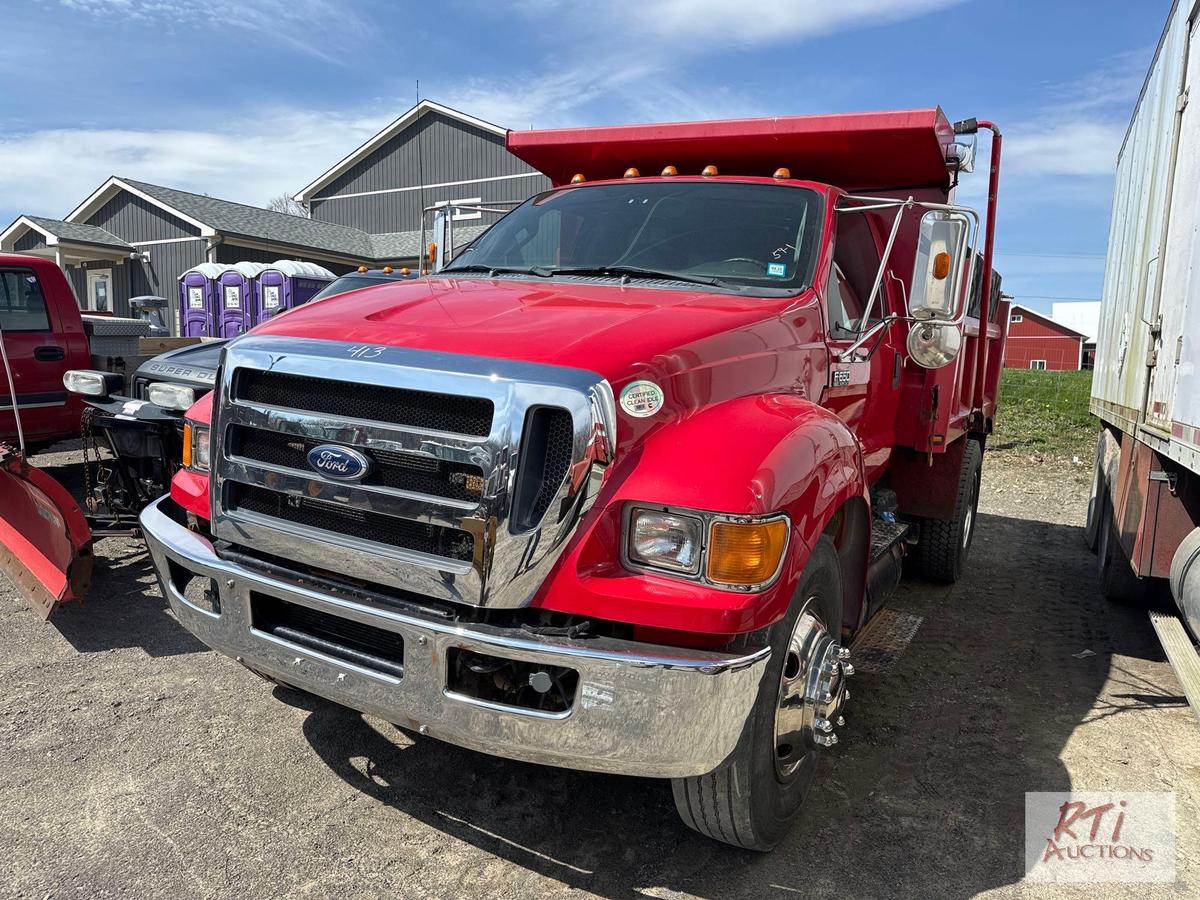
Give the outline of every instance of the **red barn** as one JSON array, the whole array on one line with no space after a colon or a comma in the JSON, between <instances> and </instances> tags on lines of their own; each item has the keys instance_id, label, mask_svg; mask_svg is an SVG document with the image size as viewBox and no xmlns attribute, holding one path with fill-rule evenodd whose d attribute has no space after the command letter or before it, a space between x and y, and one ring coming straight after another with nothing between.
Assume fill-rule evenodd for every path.
<instances>
[{"instance_id":1,"label":"red barn","mask_svg":"<svg viewBox=\"0 0 1200 900\"><path fill-rule=\"evenodd\" d=\"M1013 305L1011 309L1004 363L1004 367L1045 370L1080 370L1084 362L1084 346L1087 336L1059 322L1044 314L1019 305Z\"/></svg>"}]
</instances>

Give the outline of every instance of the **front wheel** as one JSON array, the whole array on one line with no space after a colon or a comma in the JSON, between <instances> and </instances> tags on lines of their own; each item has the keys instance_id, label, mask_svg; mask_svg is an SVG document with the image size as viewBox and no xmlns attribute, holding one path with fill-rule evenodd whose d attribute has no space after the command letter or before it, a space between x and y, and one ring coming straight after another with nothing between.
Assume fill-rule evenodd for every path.
<instances>
[{"instance_id":1,"label":"front wheel","mask_svg":"<svg viewBox=\"0 0 1200 900\"><path fill-rule=\"evenodd\" d=\"M983 451L979 441L968 438L961 464L954 509L950 519L928 519L921 523L920 539L916 551L916 560L919 571L926 579L946 583L958 582L965 568L965 562L974 537L980 489Z\"/></svg>"},{"instance_id":2,"label":"front wheel","mask_svg":"<svg viewBox=\"0 0 1200 900\"><path fill-rule=\"evenodd\" d=\"M845 678L854 671L840 642L842 599L839 559L831 539L823 536L815 547L787 615L763 632L755 633L760 640L765 636L772 655L759 687L757 698L738 744L728 760L712 773L671 781L678 814L689 827L713 839L747 849L767 851L779 843L798 814L816 773L821 750L837 743L833 728L842 722L841 713L846 697ZM739 641L748 645L753 635Z\"/></svg>"}]
</instances>

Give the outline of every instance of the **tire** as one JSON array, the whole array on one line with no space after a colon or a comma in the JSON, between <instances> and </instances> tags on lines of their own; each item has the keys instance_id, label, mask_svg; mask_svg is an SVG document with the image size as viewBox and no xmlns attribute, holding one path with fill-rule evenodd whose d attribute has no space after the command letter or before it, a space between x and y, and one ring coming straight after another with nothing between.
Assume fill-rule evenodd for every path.
<instances>
[{"instance_id":1,"label":"tire","mask_svg":"<svg viewBox=\"0 0 1200 900\"><path fill-rule=\"evenodd\" d=\"M1097 573L1101 594L1111 602L1133 605L1143 605L1149 597L1148 580L1137 577L1122 546L1113 518L1111 505L1106 500L1099 510L1098 522L1097 563Z\"/></svg>"},{"instance_id":2,"label":"tire","mask_svg":"<svg viewBox=\"0 0 1200 900\"><path fill-rule=\"evenodd\" d=\"M790 640L802 612L810 611L829 627L835 645L839 644L842 609L840 562L831 539L823 535L813 551L787 615L767 629L740 637L734 646L761 646L765 636L772 653L738 745L720 768L708 774L671 780L676 808L685 825L717 841L752 850L768 852L780 842L799 813L817 771L821 750L812 748L803 753L795 771L785 779L778 772L776 754L776 720Z\"/></svg>"},{"instance_id":3,"label":"tire","mask_svg":"<svg viewBox=\"0 0 1200 900\"><path fill-rule=\"evenodd\" d=\"M927 519L922 522L920 537L915 554L918 571L928 580L950 584L959 581L965 568L965 561L974 538L979 496L983 453L981 443L969 438L963 456L952 517L948 519Z\"/></svg>"}]
</instances>

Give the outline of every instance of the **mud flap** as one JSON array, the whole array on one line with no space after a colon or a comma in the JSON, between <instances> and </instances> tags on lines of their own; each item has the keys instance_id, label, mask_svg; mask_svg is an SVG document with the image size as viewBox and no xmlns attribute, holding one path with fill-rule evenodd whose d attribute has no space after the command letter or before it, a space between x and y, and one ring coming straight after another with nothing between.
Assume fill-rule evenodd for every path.
<instances>
[{"instance_id":1,"label":"mud flap","mask_svg":"<svg viewBox=\"0 0 1200 900\"><path fill-rule=\"evenodd\" d=\"M48 618L60 601L83 600L90 584L92 565L92 535L82 512L69 492L58 482L36 467L29 465L21 454L11 447L0 443L0 572L7 576L43 619Z\"/></svg>"}]
</instances>

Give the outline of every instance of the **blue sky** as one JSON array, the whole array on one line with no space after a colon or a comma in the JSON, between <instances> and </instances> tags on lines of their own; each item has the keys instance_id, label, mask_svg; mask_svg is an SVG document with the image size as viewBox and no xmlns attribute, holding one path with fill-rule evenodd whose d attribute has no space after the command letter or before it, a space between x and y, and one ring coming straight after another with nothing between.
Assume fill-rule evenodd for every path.
<instances>
[{"instance_id":1,"label":"blue sky","mask_svg":"<svg viewBox=\"0 0 1200 900\"><path fill-rule=\"evenodd\" d=\"M1004 128L1006 155L998 241L1006 288L1028 305L1048 310L1051 297L1099 298L1115 157L1171 3L1167 0L1064 2L1057 0L652 0L441 0L417 3L376 0L36 0L6 4L4 53L0 57L0 227L22 213L61 217L112 173L256 204L284 192L294 193L413 103L419 78L421 95L511 128L830 112L942 105L951 119L989 117ZM983 205L983 167L965 182L959 199Z\"/></svg>"}]
</instances>

